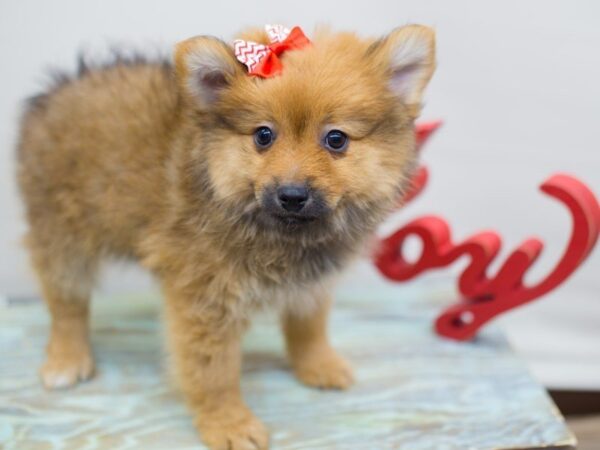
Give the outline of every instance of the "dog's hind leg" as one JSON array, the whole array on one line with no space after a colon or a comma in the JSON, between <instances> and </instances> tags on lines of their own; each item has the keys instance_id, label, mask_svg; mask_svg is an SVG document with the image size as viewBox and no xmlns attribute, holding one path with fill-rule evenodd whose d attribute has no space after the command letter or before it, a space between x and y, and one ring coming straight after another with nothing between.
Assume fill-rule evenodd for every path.
<instances>
[{"instance_id":1,"label":"dog's hind leg","mask_svg":"<svg viewBox=\"0 0 600 450\"><path fill-rule=\"evenodd\" d=\"M296 377L305 384L313 387L335 389L347 389L353 382L353 374L349 365L332 347L327 336L327 323L331 302L327 294L321 294L314 308L309 311L298 312L291 309L283 313L282 324L288 352Z\"/></svg>"},{"instance_id":2,"label":"dog's hind leg","mask_svg":"<svg viewBox=\"0 0 600 450\"><path fill-rule=\"evenodd\" d=\"M76 384L80 381L89 379L94 374L94 362L89 339L89 301L97 264L93 258L82 257L82 252L75 252L63 244L56 248L56 241L51 245L41 245L30 234L29 245L33 264L40 281L42 293L51 317L50 335L47 347L47 358L40 371L43 385L49 389L65 388ZM62 240L61 244L67 243Z\"/></svg>"}]
</instances>

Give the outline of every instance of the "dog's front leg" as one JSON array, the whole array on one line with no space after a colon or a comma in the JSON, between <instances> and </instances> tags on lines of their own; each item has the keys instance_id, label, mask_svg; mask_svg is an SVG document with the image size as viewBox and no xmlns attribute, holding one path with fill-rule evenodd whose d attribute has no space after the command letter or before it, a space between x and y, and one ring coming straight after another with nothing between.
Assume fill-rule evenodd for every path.
<instances>
[{"instance_id":1,"label":"dog's front leg","mask_svg":"<svg viewBox=\"0 0 600 450\"><path fill-rule=\"evenodd\" d=\"M284 312L282 322L288 353L295 373L298 379L307 385L320 388L347 389L353 382L352 370L348 364L332 347L327 336L327 322L330 308L332 303L329 296L325 294L318 294L321 298L317 298L317 304L308 310L301 310L289 309Z\"/></svg>"},{"instance_id":2,"label":"dog's front leg","mask_svg":"<svg viewBox=\"0 0 600 450\"><path fill-rule=\"evenodd\" d=\"M245 320L236 318L227 297L216 300L206 292L200 293L196 289L192 295L187 289L178 289L171 286L165 286L166 306L169 344L174 361L175 374L188 403L195 417L195 424L204 442L213 450L267 449L268 445L268 433L264 425L252 413L242 399L239 382L241 357L240 352L240 339L246 325Z\"/></svg>"}]
</instances>

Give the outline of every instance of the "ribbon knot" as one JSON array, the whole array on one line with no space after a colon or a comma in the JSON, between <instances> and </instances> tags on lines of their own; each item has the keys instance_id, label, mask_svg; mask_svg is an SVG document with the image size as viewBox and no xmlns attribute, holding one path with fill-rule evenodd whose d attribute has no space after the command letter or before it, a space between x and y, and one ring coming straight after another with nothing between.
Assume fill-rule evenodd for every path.
<instances>
[{"instance_id":1,"label":"ribbon knot","mask_svg":"<svg viewBox=\"0 0 600 450\"><path fill-rule=\"evenodd\" d=\"M300 49L305 47L311 43L299 27L295 27L290 30L282 25L266 25L265 29L272 44L266 45L240 39L234 41L234 52L236 57L239 61L247 66L250 75L265 78L276 76L282 72L282 63L279 57L282 53L288 50Z\"/></svg>"}]
</instances>

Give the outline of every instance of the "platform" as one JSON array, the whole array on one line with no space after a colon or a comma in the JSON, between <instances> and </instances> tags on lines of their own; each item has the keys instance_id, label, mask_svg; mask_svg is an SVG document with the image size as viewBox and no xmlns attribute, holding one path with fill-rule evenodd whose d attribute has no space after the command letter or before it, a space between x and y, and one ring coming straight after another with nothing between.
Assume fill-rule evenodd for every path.
<instances>
[{"instance_id":1,"label":"platform","mask_svg":"<svg viewBox=\"0 0 600 450\"><path fill-rule=\"evenodd\" d=\"M246 401L272 431L272 449L299 449L503 449L574 448L575 441L544 389L531 378L524 365L513 353L498 329L489 326L474 343L455 343L434 336L429 323L451 294L451 282L432 282L401 285L383 284L380 290L354 288L340 291L334 313L331 333L335 346L353 363L358 383L347 392L329 392L309 389L296 382L284 357L282 340L272 316L261 317L246 338L242 384ZM99 369L96 378L69 391L45 392L38 382L37 369L41 362L49 322L40 301L4 301L0 306L0 448L7 450L75 449L82 450L170 449L175 450L202 449L184 406L168 382L163 367L159 298L155 295L95 298L93 313L93 343Z\"/></svg>"}]
</instances>

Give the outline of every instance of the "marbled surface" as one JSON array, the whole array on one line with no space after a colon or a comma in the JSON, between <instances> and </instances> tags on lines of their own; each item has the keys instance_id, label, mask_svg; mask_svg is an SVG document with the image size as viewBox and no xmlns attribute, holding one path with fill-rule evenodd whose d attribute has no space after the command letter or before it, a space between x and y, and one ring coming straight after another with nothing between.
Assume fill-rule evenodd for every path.
<instances>
[{"instance_id":1,"label":"marbled surface","mask_svg":"<svg viewBox=\"0 0 600 450\"><path fill-rule=\"evenodd\" d=\"M432 282L400 286L386 285L375 293L358 289L341 291L333 316L331 333L335 346L350 359L356 371L357 384L347 392L325 392L303 387L294 380L284 357L282 340L272 316L260 316L246 339L242 387L248 403L271 430L273 449L491 449L572 448L574 439L542 387L536 384L495 327L489 328L473 343L456 343L440 339L432 333L430 323L442 303L447 302L450 284ZM93 314L93 342L99 371L95 379L69 391L45 392L38 382L37 369L42 360L48 324L47 316L40 301L0 303L0 448L8 450L87 449L202 449L183 404L167 380L161 342L160 303L156 296L95 298Z\"/></svg>"}]
</instances>

